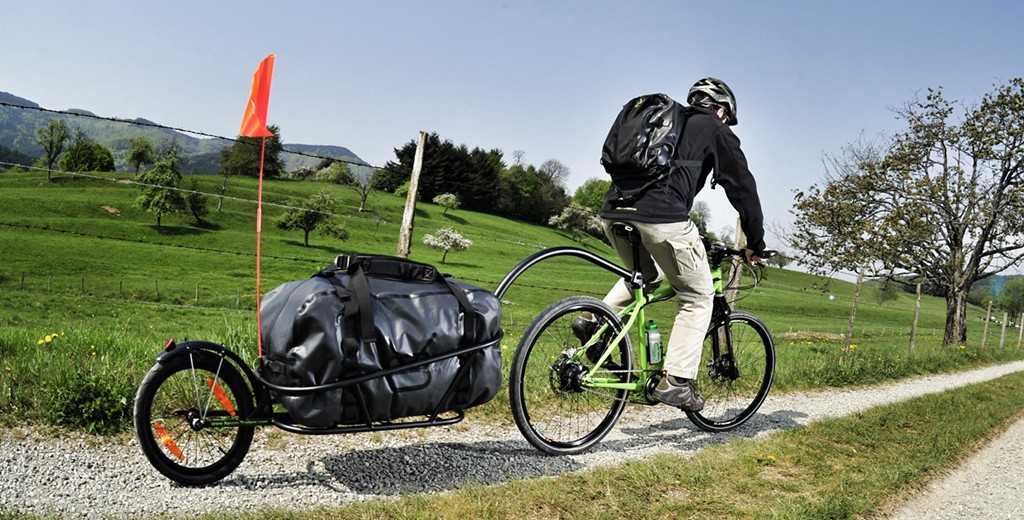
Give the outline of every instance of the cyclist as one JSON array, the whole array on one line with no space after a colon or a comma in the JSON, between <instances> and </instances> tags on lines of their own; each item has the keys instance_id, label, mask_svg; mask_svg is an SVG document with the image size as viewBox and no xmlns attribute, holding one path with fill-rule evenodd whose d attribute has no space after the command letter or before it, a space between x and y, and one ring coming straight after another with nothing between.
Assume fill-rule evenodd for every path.
<instances>
[{"instance_id":1,"label":"cyclist","mask_svg":"<svg viewBox=\"0 0 1024 520\"><path fill-rule=\"evenodd\" d=\"M697 228L688 217L694 200L713 170L712 189L716 183L725 188L728 199L739 214L742 228L747 238L746 261L753 263L760 262L765 247L762 212L754 178L748 168L739 140L730 127L736 125L736 99L731 89L719 79L709 77L697 81L689 91L685 110L686 123L677 148L678 159L701 161L701 167L680 167L665 180L642 193L632 204L624 207L610 203L619 196L615 188L609 190L602 208L604 229L616 252L627 268L632 269L632 249L627 239L615 236L610 227L612 222L628 222L636 228L642 240L639 266L647 285L667 280L679 297L679 307L667 346L664 366L666 374L653 393L653 397L662 403L688 411L701 411L705 402L693 385L699 366L704 334L709 325L712 312L714 289L705 249ZM621 278L603 300L617 311L628 305L634 295ZM573 319L573 332L584 342L592 336L597 324L590 316L584 315ZM638 181L638 186L622 185L624 190L638 187L644 181Z\"/></svg>"}]
</instances>

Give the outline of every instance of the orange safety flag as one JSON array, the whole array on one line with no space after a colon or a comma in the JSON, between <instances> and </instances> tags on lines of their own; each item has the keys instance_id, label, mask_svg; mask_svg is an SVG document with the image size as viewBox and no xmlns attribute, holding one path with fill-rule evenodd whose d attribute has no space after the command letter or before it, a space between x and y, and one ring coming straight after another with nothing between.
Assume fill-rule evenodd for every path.
<instances>
[{"instance_id":1,"label":"orange safety flag","mask_svg":"<svg viewBox=\"0 0 1024 520\"><path fill-rule=\"evenodd\" d=\"M239 135L247 137L268 137L273 135L267 128L267 116L275 56L271 54L262 61L254 75L249 99L244 113Z\"/></svg>"}]
</instances>

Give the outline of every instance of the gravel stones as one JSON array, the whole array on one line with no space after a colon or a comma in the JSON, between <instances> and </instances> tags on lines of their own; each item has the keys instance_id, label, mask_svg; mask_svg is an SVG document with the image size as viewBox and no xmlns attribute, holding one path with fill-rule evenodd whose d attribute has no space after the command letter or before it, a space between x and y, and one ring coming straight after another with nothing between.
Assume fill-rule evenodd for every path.
<instances>
[{"instance_id":1,"label":"gravel stones","mask_svg":"<svg viewBox=\"0 0 1024 520\"><path fill-rule=\"evenodd\" d=\"M682 413L662 406L631 405L608 437L587 453L568 457L549 457L530 447L513 426L501 427L473 423L471 410L466 421L457 426L393 432L323 436L299 436L268 428L259 429L252 448L239 468L221 482L202 488L183 487L166 479L151 467L134 440L118 442L79 436L56 438L19 428L0 431L0 511L74 518L120 518L163 514L184 518L198 513L267 509L302 510L416 493L444 492L471 483L493 484L518 479L560 475L667 453L689 456L706 446L804 425L822 418L851 414L867 408L987 380L1024 369L1024 361L947 375L929 376L871 388L771 395L751 422L733 433L709 434L696 429ZM984 476L990 481L976 492L965 489L944 494L983 501L993 488L1023 481L1024 463L1019 445L1000 451L1004 454L1016 452L1016 460L1004 468L1011 476ZM953 509L949 510L990 517L976 509Z\"/></svg>"}]
</instances>

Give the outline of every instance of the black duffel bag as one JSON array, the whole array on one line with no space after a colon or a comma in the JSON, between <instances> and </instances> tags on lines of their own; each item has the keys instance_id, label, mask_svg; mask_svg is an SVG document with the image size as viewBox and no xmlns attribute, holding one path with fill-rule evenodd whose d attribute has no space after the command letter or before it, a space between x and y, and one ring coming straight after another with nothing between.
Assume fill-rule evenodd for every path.
<instances>
[{"instance_id":1,"label":"black duffel bag","mask_svg":"<svg viewBox=\"0 0 1024 520\"><path fill-rule=\"evenodd\" d=\"M355 255L339 257L333 266L306 280L284 283L265 295L260 309L264 354L257 372L297 423L314 427L374 422L451 411L459 411L490 401L501 385L501 306L496 296L487 290L441 275L434 266L388 256Z\"/></svg>"}]
</instances>

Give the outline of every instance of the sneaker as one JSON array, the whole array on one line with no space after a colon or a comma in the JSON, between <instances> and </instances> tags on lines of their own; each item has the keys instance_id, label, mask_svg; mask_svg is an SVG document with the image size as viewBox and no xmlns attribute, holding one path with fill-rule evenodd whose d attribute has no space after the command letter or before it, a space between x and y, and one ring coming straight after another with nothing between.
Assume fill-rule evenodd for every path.
<instances>
[{"instance_id":1,"label":"sneaker","mask_svg":"<svg viewBox=\"0 0 1024 520\"><path fill-rule=\"evenodd\" d=\"M597 321L585 319L582 315L573 319L571 326L572 331L582 344L586 344L593 336L596 331L598 325ZM605 342L602 338L588 348L586 352L587 359L592 363L596 363L603 351L605 346Z\"/></svg>"},{"instance_id":2,"label":"sneaker","mask_svg":"<svg viewBox=\"0 0 1024 520\"><path fill-rule=\"evenodd\" d=\"M666 375L659 383L652 393L653 398L670 406L678 408L684 411L697 412L703 409L705 402L702 396L700 396L694 388L692 380Z\"/></svg>"}]
</instances>

